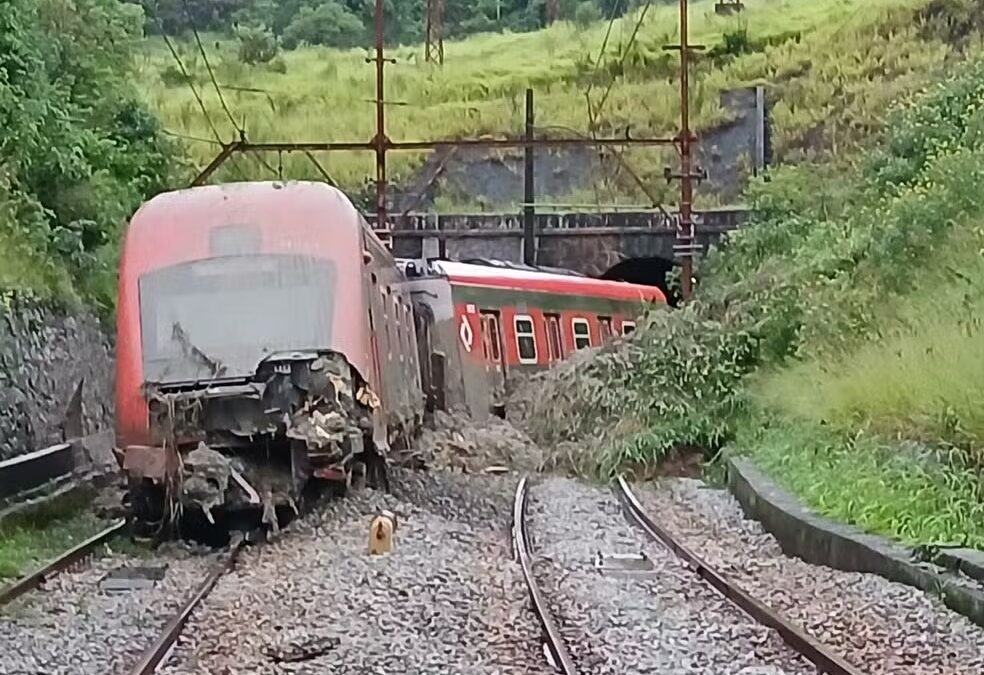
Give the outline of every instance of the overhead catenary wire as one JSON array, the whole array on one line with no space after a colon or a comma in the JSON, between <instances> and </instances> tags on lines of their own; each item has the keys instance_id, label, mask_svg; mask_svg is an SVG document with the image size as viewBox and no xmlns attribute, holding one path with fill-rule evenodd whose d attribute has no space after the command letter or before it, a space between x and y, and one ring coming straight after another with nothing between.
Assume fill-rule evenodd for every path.
<instances>
[{"instance_id":1,"label":"overhead catenary wire","mask_svg":"<svg viewBox=\"0 0 984 675\"><path fill-rule=\"evenodd\" d=\"M208 58L195 23L194 18L187 0L182 0L182 4L200 54L220 103L229 120L233 127L238 133L241 139L245 139L245 130L239 125L229 109Z\"/></svg>"},{"instance_id":2,"label":"overhead catenary wire","mask_svg":"<svg viewBox=\"0 0 984 675\"><path fill-rule=\"evenodd\" d=\"M623 49L619 62L620 69L624 63L630 50L634 45L645 19L652 5L652 0L647 0L641 11L632 33L628 42ZM616 78L612 77L595 111L595 115L599 114L607 101L615 82Z\"/></svg>"},{"instance_id":3,"label":"overhead catenary wire","mask_svg":"<svg viewBox=\"0 0 984 675\"><path fill-rule=\"evenodd\" d=\"M594 82L594 78L597 74L599 70L608 45L622 0L617 0L612 8L606 32L599 51L598 57L595 61L592 75L588 81L588 86L585 95L588 109L589 125L589 129L594 130L596 118L593 112L590 96Z\"/></svg>"},{"instance_id":4,"label":"overhead catenary wire","mask_svg":"<svg viewBox=\"0 0 984 675\"><path fill-rule=\"evenodd\" d=\"M199 93L181 58L167 34L163 23L159 17L159 7L155 4L155 19L162 38L175 61L176 62L180 72L187 83L205 118L207 124L218 142L223 145L221 136L211 117L203 99Z\"/></svg>"},{"instance_id":5,"label":"overhead catenary wire","mask_svg":"<svg viewBox=\"0 0 984 675\"><path fill-rule=\"evenodd\" d=\"M183 61L166 32L165 27L160 19L159 6L155 4L155 20L162 38L175 61L180 72L187 83L214 137L214 143L226 148L226 144L223 140L211 116L203 98L196 87ZM175 137L186 136L187 140L202 141L212 143L206 139L166 131L167 134ZM241 180L247 180L246 176L237 164L232 163Z\"/></svg>"}]
</instances>

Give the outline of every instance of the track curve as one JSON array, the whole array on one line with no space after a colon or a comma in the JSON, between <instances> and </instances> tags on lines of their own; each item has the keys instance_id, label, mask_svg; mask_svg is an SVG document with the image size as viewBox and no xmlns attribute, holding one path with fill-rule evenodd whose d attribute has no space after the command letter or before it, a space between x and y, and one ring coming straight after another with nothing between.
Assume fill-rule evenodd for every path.
<instances>
[{"instance_id":1,"label":"track curve","mask_svg":"<svg viewBox=\"0 0 984 675\"><path fill-rule=\"evenodd\" d=\"M679 542L667 531L650 518L623 477L618 477L615 491L630 517L654 539L660 542L680 558L700 577L758 622L776 631L788 645L812 663L822 672L832 675L865 675L833 652L829 648L808 635L790 621L755 598L713 568L696 554Z\"/></svg>"},{"instance_id":2,"label":"track curve","mask_svg":"<svg viewBox=\"0 0 984 675\"><path fill-rule=\"evenodd\" d=\"M555 664L564 675L577 675L577 671L566 645L541 593L532 571L532 563L529 537L526 525L526 508L528 497L528 477L523 476L517 486L513 508L512 542L515 556L521 567L523 576L530 596L533 608L544 631L545 642Z\"/></svg>"}]
</instances>

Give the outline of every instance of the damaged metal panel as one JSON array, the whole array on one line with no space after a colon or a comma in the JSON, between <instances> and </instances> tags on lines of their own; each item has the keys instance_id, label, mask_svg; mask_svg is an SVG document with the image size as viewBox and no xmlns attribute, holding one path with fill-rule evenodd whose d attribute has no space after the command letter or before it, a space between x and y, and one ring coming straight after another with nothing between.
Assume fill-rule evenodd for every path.
<instances>
[{"instance_id":1,"label":"damaged metal panel","mask_svg":"<svg viewBox=\"0 0 984 675\"><path fill-rule=\"evenodd\" d=\"M145 392L151 403L151 429L164 448L180 448L177 479L178 493L172 497L186 507L198 508L213 522L213 511L221 507L262 506L266 520L273 519L275 505L294 506L304 484L313 476L346 476L355 457L365 449L364 437L373 431L372 414L379 400L341 354L326 352L291 352L271 356L261 363L253 381L214 384L203 387L183 385L148 385ZM124 466L129 475L162 478L171 449L129 447Z\"/></svg>"}]
</instances>

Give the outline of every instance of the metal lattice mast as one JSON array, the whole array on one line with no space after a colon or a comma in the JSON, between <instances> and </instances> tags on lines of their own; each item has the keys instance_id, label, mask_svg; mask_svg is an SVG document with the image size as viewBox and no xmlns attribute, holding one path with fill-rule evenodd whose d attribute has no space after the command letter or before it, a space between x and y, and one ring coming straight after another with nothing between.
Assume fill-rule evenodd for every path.
<instances>
[{"instance_id":1,"label":"metal lattice mast","mask_svg":"<svg viewBox=\"0 0 984 675\"><path fill-rule=\"evenodd\" d=\"M444 61L443 28L444 0L427 0L425 35L425 62L443 65Z\"/></svg>"}]
</instances>

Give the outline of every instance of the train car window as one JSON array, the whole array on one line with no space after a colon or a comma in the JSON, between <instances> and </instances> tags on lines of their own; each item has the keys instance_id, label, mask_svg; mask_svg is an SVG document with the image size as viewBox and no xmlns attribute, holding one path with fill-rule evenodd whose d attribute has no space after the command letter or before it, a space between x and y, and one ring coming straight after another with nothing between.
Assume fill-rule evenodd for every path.
<instances>
[{"instance_id":1,"label":"train car window","mask_svg":"<svg viewBox=\"0 0 984 675\"><path fill-rule=\"evenodd\" d=\"M532 317L525 315L517 315L514 319L514 324L516 340L520 363L537 363L537 352L535 338L535 329Z\"/></svg>"},{"instance_id":2,"label":"train car window","mask_svg":"<svg viewBox=\"0 0 984 675\"><path fill-rule=\"evenodd\" d=\"M486 355L492 362L500 362L501 358L500 347L500 337L498 316L496 314L483 312L481 316L481 321L483 337L483 341Z\"/></svg>"},{"instance_id":3,"label":"train car window","mask_svg":"<svg viewBox=\"0 0 984 675\"><path fill-rule=\"evenodd\" d=\"M545 316L547 328L549 356L552 361L556 361L561 359L563 354L560 326L560 319L559 315L548 314Z\"/></svg>"},{"instance_id":4,"label":"train car window","mask_svg":"<svg viewBox=\"0 0 984 675\"><path fill-rule=\"evenodd\" d=\"M589 321L587 319L579 318L572 319L572 325L574 337L575 349L582 349L591 346Z\"/></svg>"},{"instance_id":5,"label":"train car window","mask_svg":"<svg viewBox=\"0 0 984 675\"><path fill-rule=\"evenodd\" d=\"M613 333L612 326L612 321L611 317L604 317L600 316L599 318L600 334L601 342L604 343L608 342L612 337Z\"/></svg>"},{"instance_id":6,"label":"train car window","mask_svg":"<svg viewBox=\"0 0 984 675\"><path fill-rule=\"evenodd\" d=\"M630 334L634 332L636 327L635 322L631 321L622 321L622 335L625 336Z\"/></svg>"}]
</instances>

